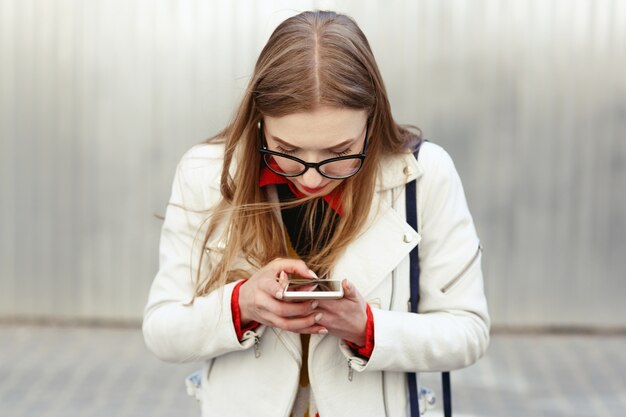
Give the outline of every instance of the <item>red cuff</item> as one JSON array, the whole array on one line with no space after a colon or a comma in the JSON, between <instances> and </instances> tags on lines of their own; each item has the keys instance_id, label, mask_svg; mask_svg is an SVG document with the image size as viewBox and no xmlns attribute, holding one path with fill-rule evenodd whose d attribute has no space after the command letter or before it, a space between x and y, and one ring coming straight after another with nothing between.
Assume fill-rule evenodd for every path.
<instances>
[{"instance_id":1,"label":"red cuff","mask_svg":"<svg viewBox=\"0 0 626 417\"><path fill-rule=\"evenodd\" d=\"M366 307L367 320L366 325L366 341L364 346L359 346L351 342L344 340L349 347L358 355L367 359L369 359L373 352L375 340L374 337L374 324L373 315L369 304L367 304Z\"/></svg>"},{"instance_id":2,"label":"red cuff","mask_svg":"<svg viewBox=\"0 0 626 417\"><path fill-rule=\"evenodd\" d=\"M240 287L248 280L246 279L238 283L233 290L231 298L231 310L233 322L238 340L242 340L244 335L246 331L253 330L260 326L260 323L254 321L250 322L247 326L242 328L241 321L241 313L239 305L239 293Z\"/></svg>"}]
</instances>

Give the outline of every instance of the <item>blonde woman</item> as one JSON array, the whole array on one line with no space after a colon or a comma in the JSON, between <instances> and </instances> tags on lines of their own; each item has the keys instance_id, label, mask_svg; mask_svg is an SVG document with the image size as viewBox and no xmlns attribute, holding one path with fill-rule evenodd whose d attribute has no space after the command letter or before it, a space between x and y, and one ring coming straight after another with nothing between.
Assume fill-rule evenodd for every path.
<instances>
[{"instance_id":1,"label":"blonde woman","mask_svg":"<svg viewBox=\"0 0 626 417\"><path fill-rule=\"evenodd\" d=\"M160 268L152 286L144 316L143 331L147 345L160 359L177 362L202 361L204 365L197 395L201 402L203 416L318 416L322 417L409 416L406 372L451 370L472 364L484 353L489 341L489 321L482 280L479 243L457 171L444 150L394 122L384 84L366 38L352 18L335 13L318 11L301 13L279 24L260 54L252 78L232 123L216 136L186 152L178 166L163 226L160 247ZM286 300L284 287L295 279L342 279L343 298ZM408 304L410 288L409 253L419 243L421 274L419 313L410 312ZM405 184L416 179L419 233L405 222ZM411 153L421 144L418 161Z\"/></svg>"}]
</instances>

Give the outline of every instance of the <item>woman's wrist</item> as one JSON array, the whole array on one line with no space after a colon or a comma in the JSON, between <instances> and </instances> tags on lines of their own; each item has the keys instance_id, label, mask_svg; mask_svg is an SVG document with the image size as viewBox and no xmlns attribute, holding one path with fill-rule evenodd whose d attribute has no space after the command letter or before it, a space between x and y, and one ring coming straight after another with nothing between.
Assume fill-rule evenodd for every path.
<instances>
[{"instance_id":1,"label":"woman's wrist","mask_svg":"<svg viewBox=\"0 0 626 417\"><path fill-rule=\"evenodd\" d=\"M373 315L370 306L366 304L366 318L364 330L362 339L359 337L357 341L344 340L353 351L357 354L366 358L370 357L373 351L374 345L374 326Z\"/></svg>"},{"instance_id":2,"label":"woman's wrist","mask_svg":"<svg viewBox=\"0 0 626 417\"><path fill-rule=\"evenodd\" d=\"M260 323L252 320L244 320L242 317L242 311L240 307L240 290L243 286L247 280L245 280L238 283L233 290L231 301L231 310L233 321L233 323L238 340L242 340L246 331L253 330L260 326Z\"/></svg>"},{"instance_id":3,"label":"woman's wrist","mask_svg":"<svg viewBox=\"0 0 626 417\"><path fill-rule=\"evenodd\" d=\"M248 292L249 286L245 284L247 284L248 282L247 278L239 287L238 302L239 310L240 324L244 327L253 321L251 317L247 308L249 304L247 300L248 300Z\"/></svg>"}]
</instances>

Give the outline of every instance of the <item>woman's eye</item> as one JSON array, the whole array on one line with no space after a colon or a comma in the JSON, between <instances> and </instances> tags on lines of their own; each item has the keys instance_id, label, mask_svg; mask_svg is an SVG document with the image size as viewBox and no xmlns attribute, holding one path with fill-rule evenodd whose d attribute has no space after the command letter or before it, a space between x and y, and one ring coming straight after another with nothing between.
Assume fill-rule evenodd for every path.
<instances>
[{"instance_id":1,"label":"woman's eye","mask_svg":"<svg viewBox=\"0 0 626 417\"><path fill-rule=\"evenodd\" d=\"M351 154L351 148L348 148L342 151L334 152L331 153L337 157L339 157L349 155Z\"/></svg>"},{"instance_id":2,"label":"woman's eye","mask_svg":"<svg viewBox=\"0 0 626 417\"><path fill-rule=\"evenodd\" d=\"M278 145L276 149L278 152L291 155L295 154L298 151L295 149L288 149L281 147L283 146Z\"/></svg>"}]
</instances>

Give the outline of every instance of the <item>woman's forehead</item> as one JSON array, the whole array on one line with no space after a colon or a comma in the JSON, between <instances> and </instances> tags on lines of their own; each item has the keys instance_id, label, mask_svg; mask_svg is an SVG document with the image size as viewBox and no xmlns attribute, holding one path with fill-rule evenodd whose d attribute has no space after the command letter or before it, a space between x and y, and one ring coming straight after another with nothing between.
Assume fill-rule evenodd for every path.
<instances>
[{"instance_id":1,"label":"woman's forehead","mask_svg":"<svg viewBox=\"0 0 626 417\"><path fill-rule=\"evenodd\" d=\"M276 138L300 148L327 148L350 139L357 139L361 137L367 121L367 111L330 107L320 107L313 111L297 113L279 117L264 117L267 135L271 139Z\"/></svg>"}]
</instances>

